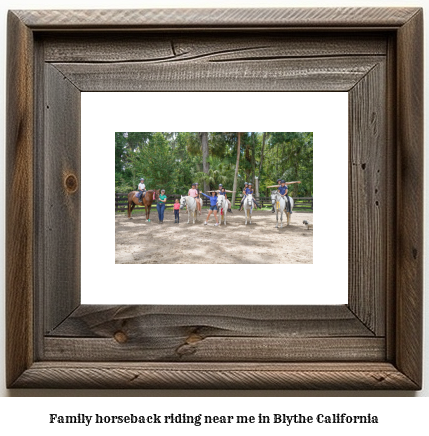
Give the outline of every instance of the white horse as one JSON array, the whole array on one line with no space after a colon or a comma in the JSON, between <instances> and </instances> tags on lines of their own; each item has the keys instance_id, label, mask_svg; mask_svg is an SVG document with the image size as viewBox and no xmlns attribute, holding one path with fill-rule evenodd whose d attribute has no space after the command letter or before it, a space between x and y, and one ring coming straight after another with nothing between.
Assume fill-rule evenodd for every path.
<instances>
[{"instance_id":1,"label":"white horse","mask_svg":"<svg viewBox=\"0 0 429 436\"><path fill-rule=\"evenodd\" d=\"M251 194L247 194L245 199L243 203L243 208L245 215L245 225L247 225L247 219L249 215L249 222L251 225L251 218L253 206L253 195Z\"/></svg>"},{"instance_id":2,"label":"white horse","mask_svg":"<svg viewBox=\"0 0 429 436\"><path fill-rule=\"evenodd\" d=\"M186 204L188 215L188 225L190 221L190 215L192 215L193 219L193 225L196 222L198 213L197 204L198 199L196 199L190 196L181 196L180 202L180 206L181 210Z\"/></svg>"},{"instance_id":3,"label":"white horse","mask_svg":"<svg viewBox=\"0 0 429 436\"><path fill-rule=\"evenodd\" d=\"M283 213L286 208L286 205L287 201L286 197L282 197L280 193L277 191L272 191L271 196L272 205L275 207L276 213L276 228L278 228L278 223L279 219L278 215L280 210L281 216L281 223L280 227L282 228L282 225ZM288 212L284 212L286 213L287 221L287 225L291 224L290 223L290 213ZM289 198L291 205L291 211L292 211L294 204L293 198L289 196Z\"/></svg>"},{"instance_id":4,"label":"white horse","mask_svg":"<svg viewBox=\"0 0 429 436\"><path fill-rule=\"evenodd\" d=\"M226 224L226 216L229 205L229 202L224 195L218 195L217 205L220 217L220 224L221 226L222 222L221 208L223 208L223 216L225 226Z\"/></svg>"}]
</instances>

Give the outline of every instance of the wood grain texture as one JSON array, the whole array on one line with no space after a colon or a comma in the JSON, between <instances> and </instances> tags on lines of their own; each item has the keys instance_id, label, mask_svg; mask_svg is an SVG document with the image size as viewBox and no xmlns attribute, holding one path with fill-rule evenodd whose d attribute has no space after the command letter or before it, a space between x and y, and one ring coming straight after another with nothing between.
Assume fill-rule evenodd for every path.
<instances>
[{"instance_id":1,"label":"wood grain texture","mask_svg":"<svg viewBox=\"0 0 429 436\"><path fill-rule=\"evenodd\" d=\"M424 216L423 201L423 167L424 161L423 134L423 13L421 10L415 17L398 31L397 75L400 86L397 97L398 118L397 123L398 172L397 187L397 260L396 264L397 276L397 319L396 347L398 368L420 385L422 381L422 351L423 271L423 220Z\"/></svg>"},{"instance_id":2,"label":"wood grain texture","mask_svg":"<svg viewBox=\"0 0 429 436\"><path fill-rule=\"evenodd\" d=\"M184 10L100 11L20 11L9 15L7 174L8 201L17 194L28 201L11 204L7 212L7 319L8 387L303 389L417 389L421 388L422 261L423 163L422 154L422 13L420 9L346 8L319 9L241 10ZM222 307L114 306L79 306L80 175L79 160L80 91L233 90L247 91L350 90L351 223L352 265L349 307ZM35 167L41 192L33 193L26 183ZM387 214L399 213L383 227ZM386 185L397 178L396 190ZM349 34L355 31L355 47ZM390 106L397 102L397 112Z\"/></svg>"},{"instance_id":3,"label":"wood grain texture","mask_svg":"<svg viewBox=\"0 0 429 436\"><path fill-rule=\"evenodd\" d=\"M107 28L134 29L175 28L185 29L194 28L217 28L221 27L234 28L259 27L304 28L343 27L350 28L375 27L380 28L401 26L417 13L418 8L349 8L326 8L248 9L171 9L110 10L49 10L15 11L22 21L32 29L100 29Z\"/></svg>"},{"instance_id":4,"label":"wood grain texture","mask_svg":"<svg viewBox=\"0 0 429 436\"><path fill-rule=\"evenodd\" d=\"M45 73L44 117L45 121L45 152L43 165L44 181L43 185L44 197L43 211L44 221L43 235L44 245L41 255L45 259L44 284L45 305L44 318L45 332L50 331L67 317L80 303L80 186L80 91L72 84L56 69L51 65L45 64Z\"/></svg>"},{"instance_id":5,"label":"wood grain texture","mask_svg":"<svg viewBox=\"0 0 429 436\"><path fill-rule=\"evenodd\" d=\"M387 140L386 155L387 174L386 181L386 196L393 201L386 202L386 220L385 224L387 237L386 256L386 339L386 359L391 362L395 360L396 344L396 274L396 254L397 204L396 199L397 191L397 137L396 133L397 125L397 76L396 72L397 64L397 47L395 34L390 34L388 38L388 51L386 59L387 71L386 87L387 91L387 100L386 104L389 109L387 112L387 127L386 136Z\"/></svg>"},{"instance_id":6,"label":"wood grain texture","mask_svg":"<svg viewBox=\"0 0 429 436\"><path fill-rule=\"evenodd\" d=\"M81 306L46 337L44 360L84 361L105 359L113 361L121 360L125 351L128 360L139 361L301 361L345 360L380 361L385 357L385 338L376 338L346 306L146 306Z\"/></svg>"},{"instance_id":7,"label":"wood grain texture","mask_svg":"<svg viewBox=\"0 0 429 436\"><path fill-rule=\"evenodd\" d=\"M315 390L328 389L350 390L357 389L385 390L390 389L416 389L416 385L390 363L297 363L271 363L267 364L257 363L211 363L203 364L183 363L172 366L171 363L95 363L42 362L36 363L16 381L13 387L50 388L89 388L106 389L110 388L123 389L246 389L311 389Z\"/></svg>"},{"instance_id":8,"label":"wood grain texture","mask_svg":"<svg viewBox=\"0 0 429 436\"><path fill-rule=\"evenodd\" d=\"M387 150L386 137L386 85L384 79L386 75L386 65L384 61L377 64L349 93L349 291L349 307L367 327L377 335L385 336L386 274L386 253L387 240L386 225L388 199L386 195L387 167L386 154Z\"/></svg>"},{"instance_id":9,"label":"wood grain texture","mask_svg":"<svg viewBox=\"0 0 429 436\"><path fill-rule=\"evenodd\" d=\"M372 332L344 305L330 306L202 306L176 306L162 305L140 306L136 305L125 306L82 305L62 323L50 332L48 336L65 337L112 338L116 332L121 331L131 340L152 336L160 338L167 337L175 332L184 338L192 334L198 335L201 339L208 336L231 337L360 337L374 336Z\"/></svg>"},{"instance_id":10,"label":"wood grain texture","mask_svg":"<svg viewBox=\"0 0 429 436\"><path fill-rule=\"evenodd\" d=\"M170 63L151 63L137 62L121 64L73 63L54 63L55 67L60 71L80 90L89 92L102 91L246 91L250 89L261 91L348 91L372 69L375 63L381 62L381 58L373 56L371 57L338 57L315 59L311 58L280 60L255 60L239 62L214 62L188 63L184 62Z\"/></svg>"},{"instance_id":11,"label":"wood grain texture","mask_svg":"<svg viewBox=\"0 0 429 436\"><path fill-rule=\"evenodd\" d=\"M145 336L128 338L122 331L118 331L109 339L65 338L45 338L44 351L44 360L51 361L79 361L83 362L120 361L126 356L127 361L178 362L314 362L328 361L333 362L355 361L368 362L383 362L385 358L385 338L364 337L360 338L288 337L248 337L244 336L230 337L224 337L217 335L202 337L197 333L192 333L188 335L181 334L180 329L170 329L170 336L163 336L158 332L149 331Z\"/></svg>"},{"instance_id":12,"label":"wood grain texture","mask_svg":"<svg viewBox=\"0 0 429 436\"><path fill-rule=\"evenodd\" d=\"M209 34L205 33L179 34L174 33L150 34L119 34L96 33L90 37L81 34L69 35L65 37L53 37L49 33L43 35L46 62L69 62L78 63L87 62L110 63L143 61L149 63L195 61L212 61L223 62L244 60L294 58L299 57L323 57L385 55L387 51L386 40L384 36L376 34L363 35L357 40L355 36L348 33L340 33L334 37L330 34L316 34L260 33L250 32L246 33L235 33ZM106 54L106 42L109 48Z\"/></svg>"},{"instance_id":13,"label":"wood grain texture","mask_svg":"<svg viewBox=\"0 0 429 436\"><path fill-rule=\"evenodd\" d=\"M33 205L33 126L33 53L31 32L10 12L8 18L7 62L7 76L6 95L8 108L6 112L6 251L6 358L7 362L6 381L9 386L24 371L30 366L33 360Z\"/></svg>"}]
</instances>

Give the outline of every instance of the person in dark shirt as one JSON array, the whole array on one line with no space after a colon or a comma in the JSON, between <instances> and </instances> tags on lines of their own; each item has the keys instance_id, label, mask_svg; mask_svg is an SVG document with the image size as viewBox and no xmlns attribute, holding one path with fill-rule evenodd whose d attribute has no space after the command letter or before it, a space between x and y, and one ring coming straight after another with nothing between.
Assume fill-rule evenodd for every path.
<instances>
[{"instance_id":1,"label":"person in dark shirt","mask_svg":"<svg viewBox=\"0 0 429 436\"><path fill-rule=\"evenodd\" d=\"M266 186L268 187L266 188L277 188L277 191L281 186L282 182L281 178L277 180L277 185ZM286 182L283 180L283 181L285 184L287 191L288 189L288 185L295 184L299 184L302 182L300 181ZM287 205L288 203L290 208L289 196L286 193L287 201L288 199ZM272 209L272 213L276 212L275 211L275 205L273 205ZM291 211L290 213L292 213Z\"/></svg>"},{"instance_id":2,"label":"person in dark shirt","mask_svg":"<svg viewBox=\"0 0 429 436\"><path fill-rule=\"evenodd\" d=\"M291 214L292 214L291 205L288 194L288 186L285 185L285 181L283 180L281 180L281 185L278 189L278 191L281 195L283 197L286 199L286 210Z\"/></svg>"},{"instance_id":3,"label":"person in dark shirt","mask_svg":"<svg viewBox=\"0 0 429 436\"><path fill-rule=\"evenodd\" d=\"M242 209L243 203L248 194L252 194L252 196L254 192L252 187L252 183L247 183L246 181L245 186L245 187L243 191L244 196L241 202L240 209L239 208L240 212ZM253 200L253 201L255 205L255 209L259 207L254 197ZM247 188L246 186L247 184Z\"/></svg>"},{"instance_id":4,"label":"person in dark shirt","mask_svg":"<svg viewBox=\"0 0 429 436\"><path fill-rule=\"evenodd\" d=\"M224 188L222 184L219 184L219 195L224 195L230 206L232 205L231 204L228 199L227 195L227 191L228 192L232 193L234 191L228 191ZM232 213L231 207L227 209L228 212Z\"/></svg>"}]
</instances>

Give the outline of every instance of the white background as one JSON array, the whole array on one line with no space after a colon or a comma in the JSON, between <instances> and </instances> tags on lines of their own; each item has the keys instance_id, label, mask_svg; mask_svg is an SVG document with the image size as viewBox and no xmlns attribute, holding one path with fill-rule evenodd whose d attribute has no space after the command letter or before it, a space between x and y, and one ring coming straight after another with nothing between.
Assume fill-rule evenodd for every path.
<instances>
[{"instance_id":1,"label":"white background","mask_svg":"<svg viewBox=\"0 0 429 436\"><path fill-rule=\"evenodd\" d=\"M347 304L348 286L348 92L294 93L240 93L240 109L236 110L236 93L98 93L82 93L82 184L82 303L87 304ZM213 267L209 265L115 265L115 226L113 208L97 213L104 214L104 220L93 216L93 189L114 192L114 131L310 131L314 133L314 218L309 221L315 222L313 264L241 265L239 271L235 265L222 265L228 287L222 286L212 278ZM275 228L275 215L272 219L272 232L277 236L279 244L287 244L287 233L279 234ZM124 286L124 277L149 276L144 282L135 281L132 286ZM187 280L174 280L178 277L195 277L196 273L202 286L190 286ZM329 198L325 196L325 189L335 193L335 206L331 209ZM150 224L154 232L163 232L155 220ZM243 286L243 277L251 278L251 286ZM293 225L301 225L296 216L292 215ZM192 237L192 223L187 234ZM267 277L274 279L267 283Z\"/></svg>"},{"instance_id":2,"label":"white background","mask_svg":"<svg viewBox=\"0 0 429 436\"><path fill-rule=\"evenodd\" d=\"M29 390L10 391L6 390L3 376L0 382L0 396L57 396L61 397L84 396L125 396L130 398L113 399L69 398L38 399L0 398L0 427L2 431L10 424L6 434L28 430L35 434L59 434L70 435L86 429L73 427L48 429L47 414L55 411L89 413L106 413L110 410L105 402L109 402L116 413L131 412L136 409L150 411L159 407L164 411L186 412L209 409L213 413L239 412L253 413L259 409L271 411L282 410L305 413L309 413L322 406L333 413L345 411L351 413L360 411L359 403L364 402L371 413L378 413L384 418L382 426L370 427L347 427L348 434L378 434L422 433L427 427L427 418L429 386L426 380L422 392L370 392L284 391L124 391ZM119 2L104 0L78 0L61 2L61 8L98 8L187 7L215 6L220 7L246 7L325 6L424 6L427 1L367 0L348 0L323 2L304 0L300 2L271 0L222 0L218 1L178 0L149 0L145 1L125 0ZM59 2L52 0L5 0L0 6L1 33L0 54L2 66L0 72L2 108L5 108L5 85L6 9L59 8ZM425 367L424 378L428 377L429 342L428 317L428 289L425 283ZM4 374L4 323L0 324L0 373ZM343 435L346 428L329 426L319 433L330 435L340 431ZM290 430L280 427L281 434L307 434L309 428ZM4 202L1 206L1 246L4 247ZM4 250L1 251L0 281L4 284ZM147 396L188 396L180 399L154 399ZM4 286L1 295L0 318L4 320ZM425 60L429 58L429 43L426 31L425 42ZM4 117L0 117L0 134L4 139ZM291 396L321 396L327 398L287 398ZM142 428L136 431L127 430L127 434L143 434ZM402 398L409 396L427 396L418 400ZM4 164L4 159L2 154L0 165L0 175ZM4 180L0 179L1 192L4 193ZM175 427L174 431L180 433L185 430ZM426 110L424 126L428 127ZM403 397L386 399L379 396ZM424 165L427 171L428 161L426 156ZM339 396L351 396L355 398L336 398ZM232 398L238 395L252 398ZM229 398L213 398L222 395ZM113 426L116 435L119 429ZM222 433L226 434L226 429L221 429ZM425 89L425 102L428 93ZM364 396L373 398L357 398ZM260 428L254 427L258 433Z\"/></svg>"}]
</instances>

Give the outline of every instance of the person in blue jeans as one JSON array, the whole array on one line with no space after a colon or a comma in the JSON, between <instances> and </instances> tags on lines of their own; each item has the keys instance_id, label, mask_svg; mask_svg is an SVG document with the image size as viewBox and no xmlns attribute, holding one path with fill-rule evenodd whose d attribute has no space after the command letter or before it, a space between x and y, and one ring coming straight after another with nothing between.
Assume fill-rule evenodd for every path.
<instances>
[{"instance_id":1,"label":"person in blue jeans","mask_svg":"<svg viewBox=\"0 0 429 436\"><path fill-rule=\"evenodd\" d=\"M217 199L218 199L216 190L211 192L212 195L210 196L206 194L201 192L202 195L210 199L210 205L208 214L205 223L204 221L204 225L207 225L208 221L209 218L212 212L213 212L216 222L215 226L219 226L217 212L218 211L217 206Z\"/></svg>"},{"instance_id":2,"label":"person in blue jeans","mask_svg":"<svg viewBox=\"0 0 429 436\"><path fill-rule=\"evenodd\" d=\"M157 205L158 216L159 218L159 223L163 223L165 207L166 205L167 196L165 194L165 190L163 189L162 188Z\"/></svg>"}]
</instances>

